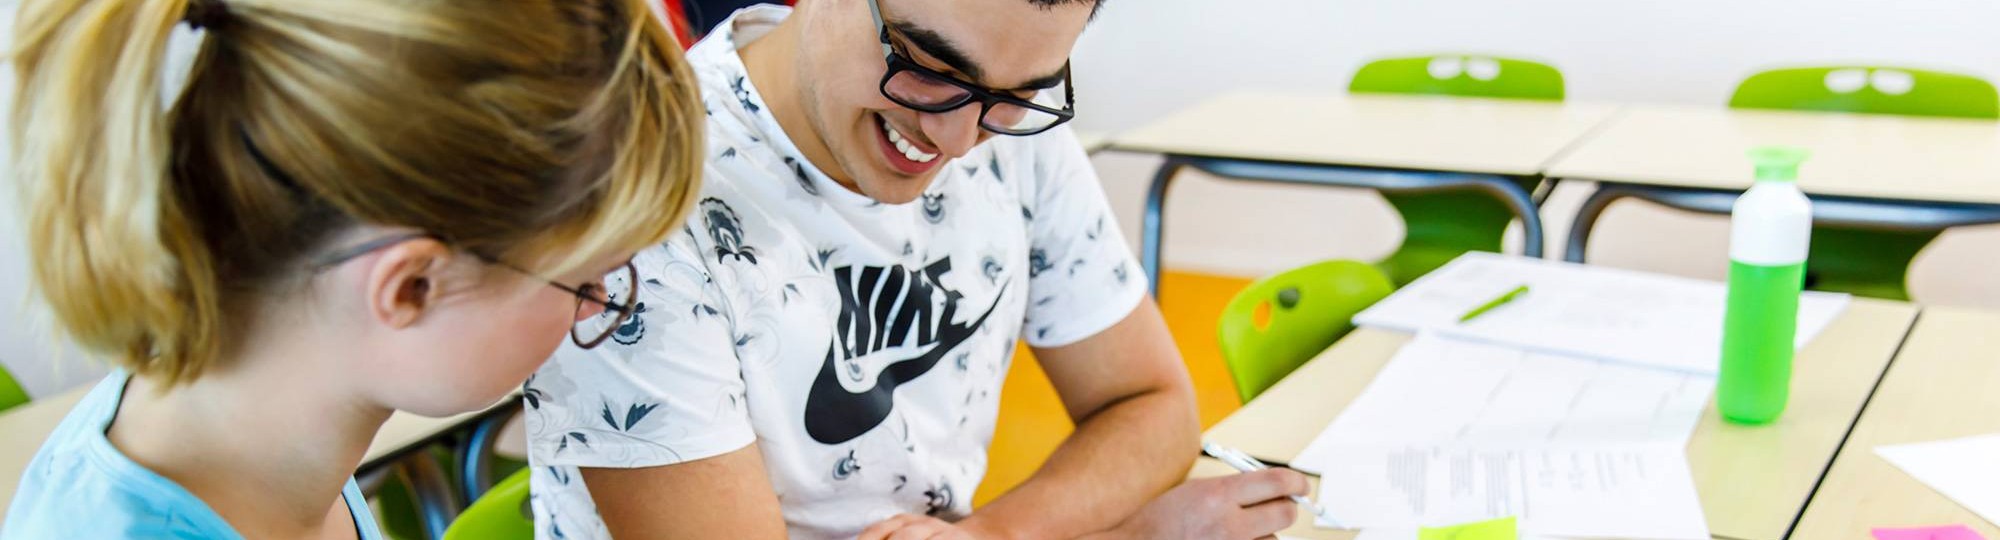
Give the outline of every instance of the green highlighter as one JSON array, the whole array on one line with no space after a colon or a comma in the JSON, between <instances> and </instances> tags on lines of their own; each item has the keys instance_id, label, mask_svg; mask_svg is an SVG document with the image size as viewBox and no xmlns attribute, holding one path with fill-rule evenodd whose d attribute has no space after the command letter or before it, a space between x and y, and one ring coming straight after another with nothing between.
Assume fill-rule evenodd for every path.
<instances>
[{"instance_id":1,"label":"green highlighter","mask_svg":"<svg viewBox=\"0 0 2000 540\"><path fill-rule=\"evenodd\" d=\"M1799 300L1803 285L1812 221L1811 203L1796 183L1798 169L1808 152L1793 148L1767 147L1750 150L1749 156L1756 169L1754 185L1735 201L1731 217L1730 264L1719 373L1716 390L1717 407L1724 419L1743 424L1765 424L1776 420L1786 407L1792 369Z\"/></svg>"},{"instance_id":2,"label":"green highlighter","mask_svg":"<svg viewBox=\"0 0 2000 540\"><path fill-rule=\"evenodd\" d=\"M1461 316L1459 323L1464 324L1493 310L1510 303L1529 292L1529 287L1525 284L1519 286L1504 294L1479 306L1474 308Z\"/></svg>"}]
</instances>

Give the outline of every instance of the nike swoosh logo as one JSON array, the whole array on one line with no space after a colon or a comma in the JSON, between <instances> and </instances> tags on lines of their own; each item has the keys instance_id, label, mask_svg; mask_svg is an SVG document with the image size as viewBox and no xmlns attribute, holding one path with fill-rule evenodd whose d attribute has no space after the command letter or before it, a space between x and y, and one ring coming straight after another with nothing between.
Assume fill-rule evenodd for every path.
<instances>
[{"instance_id":1,"label":"nike swoosh logo","mask_svg":"<svg viewBox=\"0 0 2000 540\"><path fill-rule=\"evenodd\" d=\"M942 326L935 346L921 356L893 363L883 369L877 378L875 386L862 392L850 392L840 384L835 359L837 343L830 343L825 360L809 392L803 419L805 430L815 441L830 445L845 443L875 428L885 421L894 406L893 396L896 388L929 372L943 358L974 333L995 310L1005 294L1008 284L1003 284L986 312L970 323L963 325L949 323Z\"/></svg>"}]
</instances>

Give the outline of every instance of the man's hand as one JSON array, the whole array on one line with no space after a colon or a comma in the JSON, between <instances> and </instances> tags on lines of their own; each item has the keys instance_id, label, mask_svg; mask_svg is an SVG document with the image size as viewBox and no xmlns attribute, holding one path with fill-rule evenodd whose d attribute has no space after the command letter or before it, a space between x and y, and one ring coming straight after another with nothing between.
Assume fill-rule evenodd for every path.
<instances>
[{"instance_id":1,"label":"man's hand","mask_svg":"<svg viewBox=\"0 0 2000 540\"><path fill-rule=\"evenodd\" d=\"M1220 540L1248 540L1268 537L1291 526L1297 518L1297 503L1287 498L1292 495L1306 495L1310 489L1307 479L1302 473L1288 469L1268 469L1248 473L1189 481L1156 498L1112 532L1112 536L1127 538L1196 538Z\"/></svg>"},{"instance_id":2,"label":"man's hand","mask_svg":"<svg viewBox=\"0 0 2000 540\"><path fill-rule=\"evenodd\" d=\"M1148 296L1122 321L1096 335L1065 346L1033 349L1035 356L1077 427L1031 478L973 512L958 524L984 538L1008 540L1074 539L1114 528L1152 500L1180 482L1200 452L1200 426L1192 383L1156 304Z\"/></svg>"},{"instance_id":3,"label":"man's hand","mask_svg":"<svg viewBox=\"0 0 2000 540\"><path fill-rule=\"evenodd\" d=\"M973 535L951 523L931 517L909 514L901 514L875 524L866 529L858 536L857 540L975 540Z\"/></svg>"}]
</instances>

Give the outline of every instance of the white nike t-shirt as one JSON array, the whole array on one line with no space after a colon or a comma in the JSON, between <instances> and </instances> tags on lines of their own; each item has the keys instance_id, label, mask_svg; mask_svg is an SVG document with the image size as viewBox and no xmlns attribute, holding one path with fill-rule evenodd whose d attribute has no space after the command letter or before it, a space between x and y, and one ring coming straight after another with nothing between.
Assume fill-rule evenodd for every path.
<instances>
[{"instance_id":1,"label":"white nike t-shirt","mask_svg":"<svg viewBox=\"0 0 2000 540\"><path fill-rule=\"evenodd\" d=\"M899 512L962 518L984 473L1001 390L1018 338L1034 346L1061 346L1089 337L1124 319L1146 294L1147 284L1112 216L1090 162L1070 131L1063 127L1032 137L995 137L944 168L920 200L900 205L882 204L839 186L799 155L748 80L735 48L770 31L790 10L768 6L743 9L689 52L709 114L708 165L700 202L682 232L638 256L640 312L610 340L589 352L568 345L525 385L537 538L608 538L578 467L637 468L676 464L758 445L793 538L845 538Z\"/></svg>"}]
</instances>

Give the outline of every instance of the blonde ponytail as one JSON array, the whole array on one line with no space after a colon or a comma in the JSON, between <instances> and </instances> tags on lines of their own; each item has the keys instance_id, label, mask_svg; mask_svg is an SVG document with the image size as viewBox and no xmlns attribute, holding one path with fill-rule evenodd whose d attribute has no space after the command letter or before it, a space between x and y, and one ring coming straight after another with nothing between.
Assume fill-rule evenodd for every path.
<instances>
[{"instance_id":1,"label":"blonde ponytail","mask_svg":"<svg viewBox=\"0 0 2000 540\"><path fill-rule=\"evenodd\" d=\"M60 325L77 341L99 351L142 362L136 368L173 381L202 369L198 362L177 362L160 370L143 364L152 359L213 358L216 354L220 301L212 257L172 193L167 115L160 102L160 80L167 39L187 8L187 1L70 0L22 2L14 58L20 87L13 111L13 177L26 183L34 277L43 296L51 303Z\"/></svg>"},{"instance_id":2,"label":"blonde ponytail","mask_svg":"<svg viewBox=\"0 0 2000 540\"><path fill-rule=\"evenodd\" d=\"M548 272L568 270L583 259L650 246L676 228L698 185L703 117L690 72L669 35L640 0L193 0L210 25L183 96L171 107L161 105L161 75L169 37L191 8L189 0L22 0L12 55L20 87L13 105L13 177L25 185L34 281L70 339L166 386L192 380L213 367L229 344L232 309L244 295L267 293L303 273L304 260L337 233L360 223L421 229L451 240L457 247L552 264Z\"/></svg>"}]
</instances>

